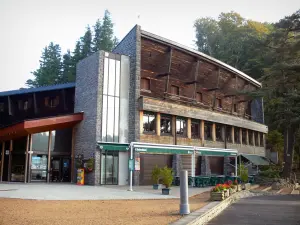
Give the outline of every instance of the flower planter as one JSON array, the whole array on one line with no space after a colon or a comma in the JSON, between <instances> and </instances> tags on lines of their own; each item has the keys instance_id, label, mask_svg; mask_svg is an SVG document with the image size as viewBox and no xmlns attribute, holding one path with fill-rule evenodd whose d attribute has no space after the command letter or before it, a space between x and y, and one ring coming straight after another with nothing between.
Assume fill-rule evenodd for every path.
<instances>
[{"instance_id":1,"label":"flower planter","mask_svg":"<svg viewBox=\"0 0 300 225\"><path fill-rule=\"evenodd\" d=\"M234 188L230 188L229 191L230 195L231 195L236 192L236 189Z\"/></svg>"},{"instance_id":2,"label":"flower planter","mask_svg":"<svg viewBox=\"0 0 300 225\"><path fill-rule=\"evenodd\" d=\"M230 195L229 188L228 190L224 190L224 194L225 198L229 197Z\"/></svg>"},{"instance_id":3,"label":"flower planter","mask_svg":"<svg viewBox=\"0 0 300 225\"><path fill-rule=\"evenodd\" d=\"M211 201L221 201L225 199L225 195L223 190L222 192L210 192Z\"/></svg>"},{"instance_id":4,"label":"flower planter","mask_svg":"<svg viewBox=\"0 0 300 225\"><path fill-rule=\"evenodd\" d=\"M162 188L162 195L169 195L170 189L168 188Z\"/></svg>"},{"instance_id":5,"label":"flower planter","mask_svg":"<svg viewBox=\"0 0 300 225\"><path fill-rule=\"evenodd\" d=\"M153 184L153 189L158 190L159 188L159 184Z\"/></svg>"}]
</instances>

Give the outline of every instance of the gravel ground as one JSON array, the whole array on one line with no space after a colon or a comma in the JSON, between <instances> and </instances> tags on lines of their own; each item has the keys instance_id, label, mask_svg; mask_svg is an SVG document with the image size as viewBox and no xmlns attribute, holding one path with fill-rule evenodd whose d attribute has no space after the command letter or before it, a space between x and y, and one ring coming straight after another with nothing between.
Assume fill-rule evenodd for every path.
<instances>
[{"instance_id":1,"label":"gravel ground","mask_svg":"<svg viewBox=\"0 0 300 225\"><path fill-rule=\"evenodd\" d=\"M153 200L97 200L75 201L30 200L12 199L6 199L4 198L0 200L0 225L56 225L60 224L67 225L80 225L84 224L88 225L99 224L103 225L112 224L138 224L143 225L164 224L168 224L182 218L178 215L179 209L179 199ZM192 212L206 205L210 196L208 191L199 195L194 196L190 198L190 208Z\"/></svg>"}]
</instances>

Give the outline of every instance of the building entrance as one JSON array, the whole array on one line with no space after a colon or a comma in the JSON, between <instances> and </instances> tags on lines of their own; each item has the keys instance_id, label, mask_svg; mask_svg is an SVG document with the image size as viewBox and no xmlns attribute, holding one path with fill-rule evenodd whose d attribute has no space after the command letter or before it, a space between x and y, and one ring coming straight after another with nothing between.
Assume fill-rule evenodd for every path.
<instances>
[{"instance_id":1,"label":"building entrance","mask_svg":"<svg viewBox=\"0 0 300 225\"><path fill-rule=\"evenodd\" d=\"M113 184L117 185L118 183L118 172L119 156L118 152L112 151L106 151L102 153L101 158L101 184Z\"/></svg>"},{"instance_id":2,"label":"building entrance","mask_svg":"<svg viewBox=\"0 0 300 225\"><path fill-rule=\"evenodd\" d=\"M51 157L51 161L50 178L50 182L70 182L70 171L71 173L70 166L70 161L71 163L70 157L54 156L56 157Z\"/></svg>"}]
</instances>

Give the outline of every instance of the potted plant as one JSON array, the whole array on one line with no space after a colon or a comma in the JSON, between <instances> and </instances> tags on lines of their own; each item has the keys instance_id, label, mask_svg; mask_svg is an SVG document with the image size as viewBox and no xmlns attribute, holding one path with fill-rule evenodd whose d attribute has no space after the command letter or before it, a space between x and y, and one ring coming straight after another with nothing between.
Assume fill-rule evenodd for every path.
<instances>
[{"instance_id":1,"label":"potted plant","mask_svg":"<svg viewBox=\"0 0 300 225\"><path fill-rule=\"evenodd\" d=\"M250 188L248 187L249 185L247 184L248 180L248 167L247 169L244 165L240 165L240 176L242 183L242 189L244 190Z\"/></svg>"},{"instance_id":2,"label":"potted plant","mask_svg":"<svg viewBox=\"0 0 300 225\"><path fill-rule=\"evenodd\" d=\"M165 185L165 188L162 188L162 194L165 195L169 195L170 189L169 187L171 186L173 179L173 173L172 168L168 168L166 165L162 170L161 168L161 176L162 184Z\"/></svg>"},{"instance_id":3,"label":"potted plant","mask_svg":"<svg viewBox=\"0 0 300 225\"><path fill-rule=\"evenodd\" d=\"M217 184L212 190L211 188L210 196L212 201L221 201L225 199L225 197L224 188L222 184Z\"/></svg>"},{"instance_id":4,"label":"potted plant","mask_svg":"<svg viewBox=\"0 0 300 225\"><path fill-rule=\"evenodd\" d=\"M161 178L161 167L160 169L157 165L153 168L152 173L153 189L156 189L156 191L159 187L159 182Z\"/></svg>"}]
</instances>

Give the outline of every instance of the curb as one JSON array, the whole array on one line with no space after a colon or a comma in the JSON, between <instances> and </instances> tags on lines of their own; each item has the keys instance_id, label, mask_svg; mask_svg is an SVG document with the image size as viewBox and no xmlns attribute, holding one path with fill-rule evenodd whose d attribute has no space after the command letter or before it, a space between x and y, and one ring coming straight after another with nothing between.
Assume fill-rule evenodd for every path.
<instances>
[{"instance_id":1,"label":"curb","mask_svg":"<svg viewBox=\"0 0 300 225\"><path fill-rule=\"evenodd\" d=\"M207 223L209 221L215 217L237 200L243 197L248 197L244 195L251 192L245 190L240 192L239 192L232 195L226 199L220 202L218 201L212 202L208 204L196 211L190 214L175 222L171 223L171 225L199 225Z\"/></svg>"},{"instance_id":2,"label":"curb","mask_svg":"<svg viewBox=\"0 0 300 225\"><path fill-rule=\"evenodd\" d=\"M270 186L260 191L264 191L262 192L270 190L272 187Z\"/></svg>"}]
</instances>

